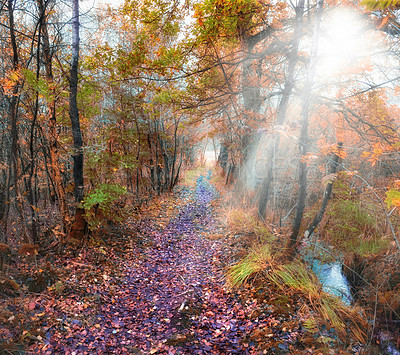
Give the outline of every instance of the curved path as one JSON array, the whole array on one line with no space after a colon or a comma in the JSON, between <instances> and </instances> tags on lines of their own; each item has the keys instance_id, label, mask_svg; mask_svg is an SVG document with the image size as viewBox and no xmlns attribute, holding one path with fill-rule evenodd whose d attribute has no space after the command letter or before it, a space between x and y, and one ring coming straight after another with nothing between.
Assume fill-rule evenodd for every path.
<instances>
[{"instance_id":1,"label":"curved path","mask_svg":"<svg viewBox=\"0 0 400 355\"><path fill-rule=\"evenodd\" d=\"M251 316L257 305L255 299L244 304L224 290L222 268L229 256L229 251L223 243L206 238L202 235L213 232L217 227L216 222L213 218L210 204L216 193L207 178L199 177L195 191L186 191L187 203L179 209L175 218L161 231L154 230L150 221L141 225L140 232L150 237L151 243L145 248L135 248L127 257L123 270L125 275L122 282L110 288L102 298L95 320L84 326L81 321L76 321L75 329L73 323L69 336L61 337L50 334L45 347L46 353L90 354L95 353L126 354L242 354L263 353L256 350L257 344L248 340L248 334L256 327L264 328L271 325L271 319L266 311L259 317Z\"/></svg>"}]
</instances>

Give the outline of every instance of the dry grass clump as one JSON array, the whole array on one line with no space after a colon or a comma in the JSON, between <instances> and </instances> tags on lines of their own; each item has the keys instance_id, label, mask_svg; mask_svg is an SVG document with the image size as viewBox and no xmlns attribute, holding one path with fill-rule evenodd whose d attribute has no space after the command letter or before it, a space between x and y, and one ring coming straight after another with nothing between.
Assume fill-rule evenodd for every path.
<instances>
[{"instance_id":1,"label":"dry grass clump","mask_svg":"<svg viewBox=\"0 0 400 355\"><path fill-rule=\"evenodd\" d=\"M352 341L365 342L367 331L366 317L359 307L347 306L338 298L328 294L322 290L322 286L315 275L305 264L298 260L288 264L280 264L283 260L282 254L276 252L271 245L266 244L257 248L253 247L247 256L234 265L230 267L227 273L227 282L229 286L235 288L254 283L271 285L269 292L273 289L278 296L295 293L297 298L303 299L299 312L305 329L322 342L327 340L321 329L334 329L334 334L341 342L348 343Z\"/></svg>"},{"instance_id":2,"label":"dry grass clump","mask_svg":"<svg viewBox=\"0 0 400 355\"><path fill-rule=\"evenodd\" d=\"M272 268L275 262L276 258L273 253L271 247L268 245L261 245L257 247L253 247L246 257L245 257L237 263L229 268L227 275L227 282L229 286L233 288L237 288L241 286L245 283L252 279L258 279L261 277L265 278L267 274Z\"/></svg>"},{"instance_id":3,"label":"dry grass clump","mask_svg":"<svg viewBox=\"0 0 400 355\"><path fill-rule=\"evenodd\" d=\"M359 307L347 306L338 298L324 292L321 285L314 274L300 261L295 261L289 264L283 265L276 268L274 272L269 274L269 279L279 288L284 291L288 288L296 291L309 301L303 305L301 312L306 320L305 324L308 329L316 331L322 326L328 325L334 329L338 338L344 341L348 338L361 342L365 342L367 325L365 316Z\"/></svg>"},{"instance_id":4,"label":"dry grass clump","mask_svg":"<svg viewBox=\"0 0 400 355\"><path fill-rule=\"evenodd\" d=\"M225 215L226 220L229 230L234 233L239 234L247 238L251 242L260 244L269 243L273 242L276 238L270 227L266 224L258 219L256 209L246 209L237 207L226 210Z\"/></svg>"}]
</instances>

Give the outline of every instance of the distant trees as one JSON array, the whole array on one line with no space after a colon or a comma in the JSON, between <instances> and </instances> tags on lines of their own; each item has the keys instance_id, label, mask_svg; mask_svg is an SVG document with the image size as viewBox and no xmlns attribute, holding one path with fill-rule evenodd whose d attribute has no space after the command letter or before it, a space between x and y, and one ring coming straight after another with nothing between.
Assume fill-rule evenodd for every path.
<instances>
[{"instance_id":1,"label":"distant trees","mask_svg":"<svg viewBox=\"0 0 400 355\"><path fill-rule=\"evenodd\" d=\"M179 110L183 90L179 84L168 83L169 78L180 73L184 62L183 49L173 43L179 32L178 20L183 16L178 5L167 2L152 5L154 10L166 16L158 22L151 21L147 5L139 9L126 4L125 14L113 14L121 27L111 26L106 30L120 34L119 42L113 41L114 49L107 43L101 33L106 19L99 11L98 18L97 47L91 47L91 52L83 52L79 45L79 1L64 4L49 0L37 0L33 2L2 1L0 8L2 58L1 71L1 142L2 150L0 172L0 216L3 224L2 241L6 241L12 233L27 242L36 243L47 228L53 229L57 237L69 235L81 239L83 231L83 215L94 227L95 214L101 215L120 199L130 195L133 204L140 204L152 195L171 190L177 182L185 160L192 159L194 150L192 139L197 134L190 122L190 117ZM69 19L62 15L71 3L72 40L62 28ZM83 166L83 154L88 162ZM87 187L87 197L82 193ZM139 20L135 15L141 11ZM70 216L75 215L75 223ZM106 217L112 219L112 213Z\"/></svg>"},{"instance_id":2,"label":"distant trees","mask_svg":"<svg viewBox=\"0 0 400 355\"><path fill-rule=\"evenodd\" d=\"M318 181L324 181L324 174L332 175L331 160L333 156L347 158L334 168L356 170L368 164L364 158L378 155L380 160L384 151L395 156L398 152L399 137L395 132L399 124L394 113L399 107L387 104L384 91L379 90L379 81L389 83L393 81L378 78L377 72L382 64L375 61L373 49L363 58L359 55L352 64L336 73L337 80L321 72L327 49L318 52L317 43L335 29L328 27L330 13L337 10L329 4L323 9L320 0L305 7L304 1L297 1L293 6L257 1L219 3L210 1L196 4L195 9L198 62L205 70L199 74L197 89L202 88L208 95L199 96L199 103L208 105L202 111L214 112L214 132L218 132L222 144L219 163L230 175L229 162L230 157L236 166L236 186L240 186L240 200L258 205L258 213L261 219L281 225L288 225L291 216L293 220L289 249L293 253L299 233L316 223L304 219L304 213L325 195L321 207L326 204L327 191L318 187ZM380 34L372 26L374 18L369 23L365 16L362 24L354 22L354 26L374 37L378 45ZM363 98L367 92L371 99L364 103L364 112L360 115L357 101ZM392 171L398 170L398 164L392 158ZM314 221L320 220L321 209ZM322 20L323 30L317 29ZM298 154L295 150L297 144L300 149ZM338 146L343 147L337 152Z\"/></svg>"},{"instance_id":3,"label":"distant trees","mask_svg":"<svg viewBox=\"0 0 400 355\"><path fill-rule=\"evenodd\" d=\"M234 181L239 200L257 206L259 217L266 222L293 226L291 249L310 221L303 216L326 194L326 187L319 186L325 175L332 175L332 157L338 156L343 162L335 168L362 171L371 175L371 184L381 172L376 166L384 167L387 177L398 171L397 162L399 136L395 90L381 87L383 82L392 83L390 78L382 79L372 55L358 60L337 74L337 80L320 72L322 59L314 44L329 36L328 19L333 7L328 3L322 11L321 2L272 3L262 0L175 2L167 1L127 2L118 11L106 7L93 13L90 47L86 42L79 46L79 20L78 2L74 0L70 18L63 19L62 7L73 4L44 0L29 1L1 1L0 12L1 80L0 111L2 116L0 142L2 149L0 172L0 217L4 224L4 241L13 229L12 222L18 220L16 231L25 241L37 241L44 228L62 224L62 233L69 234L76 210L89 221L90 227L99 226L99 215L112 219L112 207L129 200L139 205L152 196L174 189L183 165L195 161L196 143L206 136L218 139L221 143L219 162L227 174L227 181ZM365 15L363 25L368 26L368 35L384 36L387 42L397 36L372 27ZM71 19L73 26L72 39L62 27ZM57 211L50 222L48 210L53 208ZM193 12L193 21L189 24L184 19ZM394 191L390 196L392 202L396 200ZM340 155L335 154L341 142ZM319 21L324 30L317 30Z\"/></svg>"},{"instance_id":4,"label":"distant trees","mask_svg":"<svg viewBox=\"0 0 400 355\"><path fill-rule=\"evenodd\" d=\"M117 181L136 197L138 203L154 194L169 191L176 185L182 165L194 153L193 138L196 134L195 123L191 123L190 112L184 112L180 109L185 99L184 83L173 78L184 75L184 66L189 58L184 56L187 49L179 45L178 39L183 13L179 4L167 2L151 3L137 5L127 1L122 13L106 9L98 13L98 46L84 58L87 75L92 84L101 88L103 102L101 106L102 115L91 123L97 130L96 135L88 135L89 144L94 148L89 154L89 186L94 189L101 183L108 183ZM94 180L91 172L98 174L99 170L103 172L100 179ZM112 42L104 40L113 36Z\"/></svg>"}]
</instances>

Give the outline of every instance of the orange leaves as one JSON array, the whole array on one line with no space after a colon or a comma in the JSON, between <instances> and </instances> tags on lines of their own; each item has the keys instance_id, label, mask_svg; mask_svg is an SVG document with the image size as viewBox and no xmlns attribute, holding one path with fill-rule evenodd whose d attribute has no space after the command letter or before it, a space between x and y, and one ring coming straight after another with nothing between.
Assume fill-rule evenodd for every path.
<instances>
[{"instance_id":1,"label":"orange leaves","mask_svg":"<svg viewBox=\"0 0 400 355\"><path fill-rule=\"evenodd\" d=\"M388 18L389 19L386 15L386 17L380 18L375 21L376 28L378 29L382 29L388 22Z\"/></svg>"},{"instance_id":2,"label":"orange leaves","mask_svg":"<svg viewBox=\"0 0 400 355\"><path fill-rule=\"evenodd\" d=\"M301 157L301 162L303 163L310 164L314 161L318 159L318 156L314 154L307 154L309 155L305 155Z\"/></svg>"},{"instance_id":3,"label":"orange leaves","mask_svg":"<svg viewBox=\"0 0 400 355\"><path fill-rule=\"evenodd\" d=\"M386 153L393 151L393 147L389 146L390 145L385 145L382 143L375 143L373 146L373 152L365 151L362 153L362 157L367 159L371 164L373 166L375 166L376 162Z\"/></svg>"},{"instance_id":4,"label":"orange leaves","mask_svg":"<svg viewBox=\"0 0 400 355\"><path fill-rule=\"evenodd\" d=\"M321 148L321 153L324 155L332 155L334 154L338 156L339 158L344 159L347 157L347 153L341 148L336 144L329 144L331 145L326 145L322 147Z\"/></svg>"},{"instance_id":5,"label":"orange leaves","mask_svg":"<svg viewBox=\"0 0 400 355\"><path fill-rule=\"evenodd\" d=\"M6 77L2 79L0 79L0 84L2 88L4 91L5 95L14 95L13 91L15 87L18 83L21 77L21 74L19 70L14 70L9 73L8 77Z\"/></svg>"}]
</instances>

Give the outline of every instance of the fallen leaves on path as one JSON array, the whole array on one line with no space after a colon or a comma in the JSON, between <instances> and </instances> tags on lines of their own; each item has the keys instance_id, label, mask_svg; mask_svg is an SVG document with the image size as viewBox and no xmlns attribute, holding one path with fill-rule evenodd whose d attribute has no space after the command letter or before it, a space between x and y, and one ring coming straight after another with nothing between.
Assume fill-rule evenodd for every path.
<instances>
[{"instance_id":1,"label":"fallen leaves on path","mask_svg":"<svg viewBox=\"0 0 400 355\"><path fill-rule=\"evenodd\" d=\"M210 203L216 196L216 192L205 177L200 177L195 189L183 189L176 197L180 202L174 210L173 217L164 223L156 223L152 220L131 223L129 230L136 230L142 239L143 244L134 243L131 249L122 251L112 245L99 247L96 252L84 249L76 257L65 260L65 269L72 271L64 282L52 286L47 294L39 294L25 306L25 311L33 321L34 328L24 334L30 341L30 353L57 353L76 354L109 353L116 354L242 354L287 352L295 346L299 324L292 320L290 331L283 326L289 320L275 316L271 306L255 297L245 300L225 289L223 268L229 261L233 251L221 240L205 237L222 232L214 218ZM0 336L10 336L7 329L2 333L0 328Z\"/></svg>"}]
</instances>

